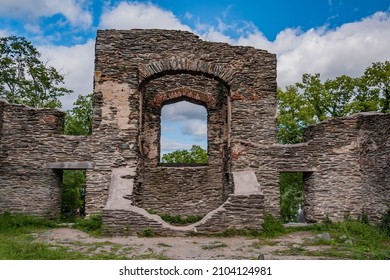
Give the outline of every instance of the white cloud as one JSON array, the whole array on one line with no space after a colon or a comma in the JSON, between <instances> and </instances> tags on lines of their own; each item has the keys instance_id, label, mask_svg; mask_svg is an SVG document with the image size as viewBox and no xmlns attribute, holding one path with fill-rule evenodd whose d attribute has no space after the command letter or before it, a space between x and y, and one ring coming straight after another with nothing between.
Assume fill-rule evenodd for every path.
<instances>
[{"instance_id":1,"label":"white cloud","mask_svg":"<svg viewBox=\"0 0 390 280\"><path fill-rule=\"evenodd\" d=\"M260 48L265 49L278 55L278 84L283 87L287 85L292 84L300 80L303 73L321 73L322 78L334 78L341 75L358 76L362 75L365 69L373 62L388 60L390 59L390 54L388 48L390 44L390 13L378 12L373 15L356 22L347 23L336 29L328 30L326 26L316 29L311 29L305 32L295 29L286 29L280 32L273 43L267 39L256 28L252 32L235 40L234 44L243 45L248 45Z\"/></svg>"},{"instance_id":2,"label":"white cloud","mask_svg":"<svg viewBox=\"0 0 390 280\"><path fill-rule=\"evenodd\" d=\"M189 137L198 142L206 140L207 134L207 109L203 106L194 104L186 101L182 101L164 106L161 112L162 128L164 133L170 133L174 130L173 127L181 127L181 134L185 137Z\"/></svg>"},{"instance_id":3,"label":"white cloud","mask_svg":"<svg viewBox=\"0 0 390 280\"><path fill-rule=\"evenodd\" d=\"M180 30L191 31L191 28L186 25L182 24L172 12L160 8L150 3L128 2L122 2L114 7L107 7L103 12L100 19L100 28L107 29L113 28L116 29L130 29L139 28L152 29L152 28Z\"/></svg>"},{"instance_id":4,"label":"white cloud","mask_svg":"<svg viewBox=\"0 0 390 280\"><path fill-rule=\"evenodd\" d=\"M186 122L182 128L181 132L185 135L193 136L194 140L196 141L200 141L207 138L207 123L206 121L198 120L192 120L190 121L186 121Z\"/></svg>"},{"instance_id":5,"label":"white cloud","mask_svg":"<svg viewBox=\"0 0 390 280\"><path fill-rule=\"evenodd\" d=\"M64 46L56 46L52 45L48 46L41 46L37 48L41 52L43 61L49 60L49 64L59 70L61 74L65 74L65 87L74 90L73 94L65 96L61 99L63 105L63 109L70 109L79 95L85 95L91 93L93 90L93 80L94 58L94 46L95 42L93 40L89 40L86 44L75 45L70 47Z\"/></svg>"},{"instance_id":6,"label":"white cloud","mask_svg":"<svg viewBox=\"0 0 390 280\"><path fill-rule=\"evenodd\" d=\"M230 37L229 36L224 34L224 33L213 26L209 26L206 30L199 32L198 34L203 40L217 42L222 42L230 44L234 44L234 40Z\"/></svg>"},{"instance_id":7,"label":"white cloud","mask_svg":"<svg viewBox=\"0 0 390 280\"><path fill-rule=\"evenodd\" d=\"M271 50L272 46L272 42L271 42L256 28L255 27L253 31L248 34L244 36L240 37L233 42L236 45L253 46L259 49Z\"/></svg>"},{"instance_id":8,"label":"white cloud","mask_svg":"<svg viewBox=\"0 0 390 280\"><path fill-rule=\"evenodd\" d=\"M161 148L162 154L172 151L179 150L187 150L191 148L192 146L192 144L187 144L176 142L172 140L164 138L162 138L161 141Z\"/></svg>"},{"instance_id":9,"label":"white cloud","mask_svg":"<svg viewBox=\"0 0 390 280\"><path fill-rule=\"evenodd\" d=\"M292 40L295 44L291 50L279 53L278 73L280 78L280 84L284 85L292 83L300 79L301 74L306 72L313 73L317 72L321 74L323 78L333 78L345 74L351 76L360 76L364 71L372 62L390 60L390 55L388 47L390 44L390 18L389 14L381 13L377 13L371 17L366 18L361 21L352 23L345 24L334 30L310 30L303 34L290 34L291 38L288 35L284 41L276 39L275 45L277 51L286 39Z\"/></svg>"},{"instance_id":10,"label":"white cloud","mask_svg":"<svg viewBox=\"0 0 390 280\"><path fill-rule=\"evenodd\" d=\"M196 120L195 119L203 120L207 120L207 112L204 106L194 104L186 101L184 101L166 105L162 108L161 117L166 120L171 121Z\"/></svg>"},{"instance_id":11,"label":"white cloud","mask_svg":"<svg viewBox=\"0 0 390 280\"><path fill-rule=\"evenodd\" d=\"M74 26L80 26L84 28L90 27L92 20L92 15L83 8L84 0L79 1L75 0L16 0L0 0L0 15L6 17L11 17L20 19L26 21L30 21L40 17L50 17L57 14L61 14Z\"/></svg>"},{"instance_id":12,"label":"white cloud","mask_svg":"<svg viewBox=\"0 0 390 280\"><path fill-rule=\"evenodd\" d=\"M278 85L282 87L292 84L301 80L302 74L307 73L320 73L323 79L334 78L343 74L355 77L362 75L365 69L373 62L389 60L390 56L388 48L390 44L390 14L386 12L378 12L373 15L356 22L347 23L336 29L329 29L325 26L304 32L298 29L287 28L278 33L274 41L268 40L257 27L250 23L232 24L227 25L219 19L217 27L197 22L195 31L205 40L228 43L234 45L251 46L277 54L278 58ZM238 36L226 35L226 30Z\"/></svg>"}]
</instances>

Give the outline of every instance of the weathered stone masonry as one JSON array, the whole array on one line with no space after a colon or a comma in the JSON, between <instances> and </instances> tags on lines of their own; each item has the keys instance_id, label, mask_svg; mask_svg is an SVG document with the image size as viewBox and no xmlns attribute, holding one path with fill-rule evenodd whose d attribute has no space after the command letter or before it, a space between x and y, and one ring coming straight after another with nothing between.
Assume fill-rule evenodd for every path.
<instances>
[{"instance_id":1,"label":"weathered stone masonry","mask_svg":"<svg viewBox=\"0 0 390 280\"><path fill-rule=\"evenodd\" d=\"M276 140L276 55L252 48L231 46L227 44L206 42L188 32L160 30L97 31L94 88L93 133L90 137L62 136L63 113L55 110L33 109L0 101L0 213L7 210L44 215L54 215L59 212L61 169L77 167L89 168L87 174L86 210L88 214L102 212L107 231L114 234L134 234L150 226L158 234L184 234L188 232L218 232L230 227L243 228L261 228L264 210L279 217L280 194L279 177L281 172L304 172L304 209L307 220L311 222L321 221L327 216L335 220L343 219L346 214L356 218L364 211L375 221L386 211L386 204L390 199L390 114L361 114L321 123L307 129L305 143L293 145L279 145ZM209 161L207 165L194 167L186 166L169 167L159 164L161 109L164 105L184 100L205 106L208 116L208 145ZM176 227L166 224L158 216L147 213L146 209L177 215L206 215L200 222L184 227Z\"/></svg>"},{"instance_id":2,"label":"weathered stone masonry","mask_svg":"<svg viewBox=\"0 0 390 280\"><path fill-rule=\"evenodd\" d=\"M86 137L70 136L61 135L63 128L63 121L64 113L57 110L28 108L22 105L9 104L0 99L0 134L1 138L0 147L0 212L8 211L21 212L43 216L54 216L60 212L60 196L61 170L46 169L44 165L50 162L83 161L89 160Z\"/></svg>"}]
</instances>

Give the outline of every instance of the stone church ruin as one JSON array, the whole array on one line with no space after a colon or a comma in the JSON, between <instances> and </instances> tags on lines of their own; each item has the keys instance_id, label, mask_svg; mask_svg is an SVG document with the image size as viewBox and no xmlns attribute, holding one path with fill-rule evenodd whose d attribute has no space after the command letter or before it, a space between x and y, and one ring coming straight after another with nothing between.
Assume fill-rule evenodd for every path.
<instances>
[{"instance_id":1,"label":"stone church ruin","mask_svg":"<svg viewBox=\"0 0 390 280\"><path fill-rule=\"evenodd\" d=\"M64 113L58 110L46 109L34 109L0 100L0 212L10 211L45 216L54 216L59 213L62 171L68 169L87 169L86 214L101 213L107 233L124 235L138 233L149 227L155 233L164 235L181 234L192 232L206 233L223 231L229 228L261 228L265 211L277 217L280 213L280 201L279 174L285 172L302 172L304 179L304 211L307 222L318 222L328 217L332 220L342 220L346 215L355 218L366 212L370 220L378 220L387 209L386 203L390 201L390 114L364 113L320 123L307 129L304 143L284 146L276 142L276 55L259 49L203 41L190 32L159 30L102 30L97 33L95 60L94 87L93 133L90 137L62 135ZM207 108L208 164L197 166L167 166L160 163L161 108L165 105L184 100L201 105ZM172 215L199 215L205 217L198 222L185 226L173 226L161 220L159 216L147 213L148 209Z\"/></svg>"}]
</instances>

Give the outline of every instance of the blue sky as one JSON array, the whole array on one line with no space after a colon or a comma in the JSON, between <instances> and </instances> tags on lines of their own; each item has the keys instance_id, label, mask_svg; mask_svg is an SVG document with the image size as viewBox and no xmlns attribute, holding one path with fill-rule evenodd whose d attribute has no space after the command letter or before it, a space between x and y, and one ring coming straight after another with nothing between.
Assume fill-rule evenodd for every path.
<instances>
[{"instance_id":1,"label":"blue sky","mask_svg":"<svg viewBox=\"0 0 390 280\"><path fill-rule=\"evenodd\" d=\"M282 87L299 81L303 73L320 73L323 79L335 77L341 75L359 76L372 62L390 60L390 0L321 0L227 1L184 1L163 0L157 1L53 0L0 0L0 36L18 35L26 37L42 52L42 59L59 69L65 76L66 86L74 90L73 94L62 99L64 109L69 109L79 94L85 94L92 92L94 51L94 41L97 29L112 29L149 28L177 29L190 31L209 41L226 42L235 45L249 45L275 53L278 57L278 85ZM178 104L167 109L162 145L165 152L177 148L188 148L191 144L204 143L199 141L201 135L205 136L204 112L198 107L192 107L187 104ZM191 116L185 114L188 110L192 112Z\"/></svg>"}]
</instances>

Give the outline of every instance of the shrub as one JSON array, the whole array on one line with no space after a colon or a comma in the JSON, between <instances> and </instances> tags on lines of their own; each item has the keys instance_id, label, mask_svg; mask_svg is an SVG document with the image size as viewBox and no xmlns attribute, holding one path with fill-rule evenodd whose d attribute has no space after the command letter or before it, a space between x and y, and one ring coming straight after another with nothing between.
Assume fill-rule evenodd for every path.
<instances>
[{"instance_id":1,"label":"shrub","mask_svg":"<svg viewBox=\"0 0 390 280\"><path fill-rule=\"evenodd\" d=\"M263 235L267 237L274 237L282 234L286 232L286 231L281 220L277 219L270 214L266 213L264 213L264 222L262 226L263 228Z\"/></svg>"},{"instance_id":2,"label":"shrub","mask_svg":"<svg viewBox=\"0 0 390 280\"><path fill-rule=\"evenodd\" d=\"M152 228L148 226L149 227L144 228L143 232L140 235L144 237L151 237L155 234L154 233Z\"/></svg>"}]
</instances>

